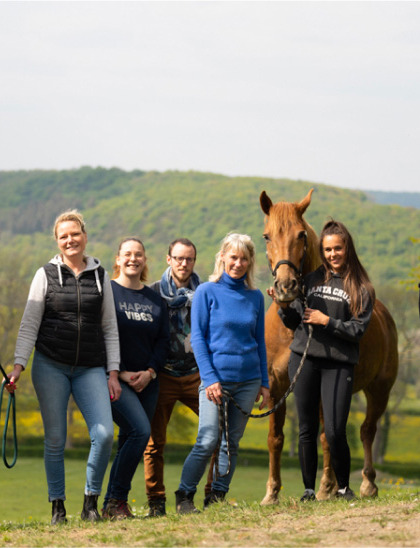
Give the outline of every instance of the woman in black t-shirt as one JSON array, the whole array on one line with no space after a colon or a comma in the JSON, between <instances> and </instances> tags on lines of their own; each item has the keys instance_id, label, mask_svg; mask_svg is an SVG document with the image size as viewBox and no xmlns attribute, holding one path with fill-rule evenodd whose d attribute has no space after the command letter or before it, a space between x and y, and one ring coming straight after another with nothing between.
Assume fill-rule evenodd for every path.
<instances>
[{"instance_id":1,"label":"woman in black t-shirt","mask_svg":"<svg viewBox=\"0 0 420 548\"><path fill-rule=\"evenodd\" d=\"M155 411L158 395L158 386L157 373L164 365L169 345L169 329L166 305L160 295L144 285L147 274L145 249L141 241L135 238L128 238L120 244L114 267L114 276L111 282L116 310L121 353L120 376L122 392L119 400L112 403L113 420L119 426L118 449L112 465L108 487L102 512L104 518L119 519L134 517L127 501L132 479L148 442L151 429L150 424Z\"/></svg>"}]
</instances>

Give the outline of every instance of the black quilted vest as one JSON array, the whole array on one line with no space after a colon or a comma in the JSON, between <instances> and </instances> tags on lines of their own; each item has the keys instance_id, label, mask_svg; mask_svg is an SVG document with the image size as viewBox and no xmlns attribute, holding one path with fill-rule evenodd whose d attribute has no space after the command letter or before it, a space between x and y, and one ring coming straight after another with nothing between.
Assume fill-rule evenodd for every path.
<instances>
[{"instance_id":1,"label":"black quilted vest","mask_svg":"<svg viewBox=\"0 0 420 548\"><path fill-rule=\"evenodd\" d=\"M106 367L106 353L104 339L101 324L101 313L103 297L98 288L93 270L82 272L77 279L71 270L64 264L59 267L55 264L48 263L44 268L47 278L47 290L45 298L45 309L35 346L39 352L56 361L73 366L95 367L100 366ZM103 288L104 268L99 267L98 272L100 283ZM58 268L61 268L62 280L62 286L59 281Z\"/></svg>"}]
</instances>

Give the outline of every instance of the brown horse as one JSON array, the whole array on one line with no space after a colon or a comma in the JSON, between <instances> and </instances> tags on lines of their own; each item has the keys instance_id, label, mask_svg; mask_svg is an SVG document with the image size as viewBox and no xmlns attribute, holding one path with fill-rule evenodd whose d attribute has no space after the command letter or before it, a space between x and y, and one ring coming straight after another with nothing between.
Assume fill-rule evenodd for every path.
<instances>
[{"instance_id":1,"label":"brown horse","mask_svg":"<svg viewBox=\"0 0 420 548\"><path fill-rule=\"evenodd\" d=\"M266 216L264 235L266 241L267 255L274 277L275 300L268 309L266 316L266 342L272 406L282 397L289 385L288 371L289 347L294 333L285 327L277 312L279 307L294 300L299 294L299 274L305 275L314 270L321 264L317 235L309 224L304 220L303 215L311 202L312 189L300 203L281 202L274 204L263 190L260 199L261 207ZM395 381L398 369L397 330L390 313L380 301L376 301L370 324L360 343L360 359L355 369L354 393L362 389L367 399L366 416L361 428L360 434L364 450L364 462L360 492L362 497L377 495L378 489L375 483L376 473L373 466L372 446L376 432L376 424L386 409L390 391ZM284 440L283 428L285 419L286 406L282 405L270 418L268 441L269 455L269 475L266 494L261 504L274 504L278 502L278 494L281 488L280 461ZM337 489L335 476L330 464L329 447L322 431L321 440L324 455L323 472L317 499L327 499L334 495Z\"/></svg>"}]
</instances>

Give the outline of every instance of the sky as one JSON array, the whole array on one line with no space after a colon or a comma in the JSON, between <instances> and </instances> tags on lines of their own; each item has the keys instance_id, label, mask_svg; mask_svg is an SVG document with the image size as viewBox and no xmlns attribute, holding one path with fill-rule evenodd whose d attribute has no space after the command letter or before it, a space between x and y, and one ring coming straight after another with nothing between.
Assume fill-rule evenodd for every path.
<instances>
[{"instance_id":1,"label":"sky","mask_svg":"<svg viewBox=\"0 0 420 548\"><path fill-rule=\"evenodd\" d=\"M83 166L117 167L127 170L195 170L237 176L284 177L355 189L420 192L420 2L263 1L75 2L0 2L0 170L39 169L68 169Z\"/></svg>"}]
</instances>

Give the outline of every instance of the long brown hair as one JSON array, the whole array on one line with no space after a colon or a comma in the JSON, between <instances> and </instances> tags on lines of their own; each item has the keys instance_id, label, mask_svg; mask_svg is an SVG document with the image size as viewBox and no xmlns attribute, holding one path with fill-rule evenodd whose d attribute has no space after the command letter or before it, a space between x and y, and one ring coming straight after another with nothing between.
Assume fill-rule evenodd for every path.
<instances>
[{"instance_id":1,"label":"long brown hair","mask_svg":"<svg viewBox=\"0 0 420 548\"><path fill-rule=\"evenodd\" d=\"M122 245L127 242L132 241L139 243L142 246L144 253L146 259L146 254L145 247L142 241L135 237L129 237L122 240L119 245L118 249L117 256L119 256ZM113 274L112 279L117 279L120 274L120 267L115 260L113 267ZM147 280L148 272L148 267L146 262L140 276L140 281L143 282Z\"/></svg>"},{"instance_id":2,"label":"long brown hair","mask_svg":"<svg viewBox=\"0 0 420 548\"><path fill-rule=\"evenodd\" d=\"M325 257L323 247L323 241L326 236L333 235L339 236L343 241L346 252L345 265L342 274L344 290L350 295L350 310L356 318L363 310L363 297L364 289L369 295L373 304L375 301L375 291L371 283L367 272L361 263L357 255L352 236L343 223L330 219L324 226L321 232L319 245L321 258L325 269L325 281L327 281L332 277L330 267Z\"/></svg>"}]
</instances>

